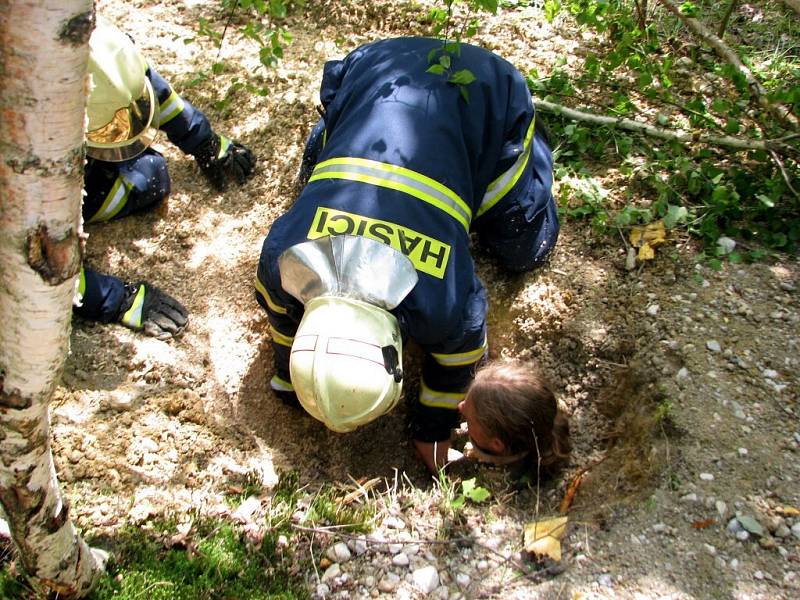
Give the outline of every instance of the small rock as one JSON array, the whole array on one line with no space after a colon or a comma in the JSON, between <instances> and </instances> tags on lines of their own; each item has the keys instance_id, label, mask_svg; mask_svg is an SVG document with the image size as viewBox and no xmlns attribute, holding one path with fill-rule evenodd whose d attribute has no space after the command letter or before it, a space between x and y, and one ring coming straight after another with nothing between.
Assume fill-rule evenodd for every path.
<instances>
[{"instance_id":1,"label":"small rock","mask_svg":"<svg viewBox=\"0 0 800 600\"><path fill-rule=\"evenodd\" d=\"M709 481L709 482L714 480L714 475L710 473L704 472L699 474L699 476L701 480L705 481Z\"/></svg>"},{"instance_id":2,"label":"small rock","mask_svg":"<svg viewBox=\"0 0 800 600\"><path fill-rule=\"evenodd\" d=\"M381 592L386 593L390 593L394 592L397 588L401 580L399 576L389 571L380 581L378 584L378 588Z\"/></svg>"},{"instance_id":3,"label":"small rock","mask_svg":"<svg viewBox=\"0 0 800 600\"><path fill-rule=\"evenodd\" d=\"M368 547L367 541L363 539L357 539L354 543L354 552L359 556L363 554L367 551Z\"/></svg>"},{"instance_id":4,"label":"small rock","mask_svg":"<svg viewBox=\"0 0 800 600\"><path fill-rule=\"evenodd\" d=\"M706 346L708 350L715 353L719 353L721 351L721 347L718 341L714 340L709 340L706 342Z\"/></svg>"},{"instance_id":5,"label":"small rock","mask_svg":"<svg viewBox=\"0 0 800 600\"><path fill-rule=\"evenodd\" d=\"M726 528L730 533L736 533L743 530L743 528L735 516L728 521Z\"/></svg>"},{"instance_id":6,"label":"small rock","mask_svg":"<svg viewBox=\"0 0 800 600\"><path fill-rule=\"evenodd\" d=\"M657 304L653 304L649 306L648 306L646 310L646 313L650 316L656 316L660 310L660 306Z\"/></svg>"},{"instance_id":7,"label":"small rock","mask_svg":"<svg viewBox=\"0 0 800 600\"><path fill-rule=\"evenodd\" d=\"M743 541L743 542L748 540L750 536L749 532L745 530L741 530L736 533L736 537L738 541Z\"/></svg>"},{"instance_id":8,"label":"small rock","mask_svg":"<svg viewBox=\"0 0 800 600\"><path fill-rule=\"evenodd\" d=\"M681 367L678 371L676 375L677 379L681 380L685 379L689 377L689 372L687 368L685 367Z\"/></svg>"},{"instance_id":9,"label":"small rock","mask_svg":"<svg viewBox=\"0 0 800 600\"><path fill-rule=\"evenodd\" d=\"M333 580L341 574L341 566L337 563L333 563L326 569L321 578L322 582L326 583Z\"/></svg>"},{"instance_id":10,"label":"small rock","mask_svg":"<svg viewBox=\"0 0 800 600\"><path fill-rule=\"evenodd\" d=\"M345 543L341 542L329 548L326 554L331 561L335 563L344 563L351 559L351 552Z\"/></svg>"},{"instance_id":11,"label":"small rock","mask_svg":"<svg viewBox=\"0 0 800 600\"><path fill-rule=\"evenodd\" d=\"M715 504L716 509L718 514L719 514L720 518L724 518L727 512L727 507L726 503L720 500L717 500Z\"/></svg>"},{"instance_id":12,"label":"small rock","mask_svg":"<svg viewBox=\"0 0 800 600\"><path fill-rule=\"evenodd\" d=\"M414 583L422 592L426 594L430 593L439 586L439 574L435 567L429 565L415 570L412 574L412 576Z\"/></svg>"},{"instance_id":13,"label":"small rock","mask_svg":"<svg viewBox=\"0 0 800 600\"><path fill-rule=\"evenodd\" d=\"M786 525L782 523L783 524L779 524L774 533L776 537L785 538L791 535L791 531Z\"/></svg>"},{"instance_id":14,"label":"small rock","mask_svg":"<svg viewBox=\"0 0 800 600\"><path fill-rule=\"evenodd\" d=\"M397 566L408 566L410 561L408 556L404 552L400 552L392 557L392 563Z\"/></svg>"},{"instance_id":15,"label":"small rock","mask_svg":"<svg viewBox=\"0 0 800 600\"><path fill-rule=\"evenodd\" d=\"M325 598L329 594L330 590L329 586L323 583L321 583L316 586L316 595L321 598Z\"/></svg>"},{"instance_id":16,"label":"small rock","mask_svg":"<svg viewBox=\"0 0 800 600\"><path fill-rule=\"evenodd\" d=\"M721 236L716 240L717 247L721 255L725 255L730 254L734 250L736 246L736 241L726 236Z\"/></svg>"},{"instance_id":17,"label":"small rock","mask_svg":"<svg viewBox=\"0 0 800 600\"><path fill-rule=\"evenodd\" d=\"M743 447L739 447L741 448L738 448L738 452L739 456L743 457L748 455L748 449Z\"/></svg>"},{"instance_id":18,"label":"small rock","mask_svg":"<svg viewBox=\"0 0 800 600\"><path fill-rule=\"evenodd\" d=\"M401 519L397 517L390 515L384 519L382 523L384 527L397 530L402 530L406 528L405 522Z\"/></svg>"},{"instance_id":19,"label":"small rock","mask_svg":"<svg viewBox=\"0 0 800 600\"><path fill-rule=\"evenodd\" d=\"M754 535L763 536L765 532L763 526L757 521L754 518L744 515L740 516L737 516L737 519L743 528Z\"/></svg>"},{"instance_id":20,"label":"small rock","mask_svg":"<svg viewBox=\"0 0 800 600\"><path fill-rule=\"evenodd\" d=\"M462 572L456 573L456 582L460 587L465 588L469 586L471 579L469 575Z\"/></svg>"},{"instance_id":21,"label":"small rock","mask_svg":"<svg viewBox=\"0 0 800 600\"><path fill-rule=\"evenodd\" d=\"M707 553L711 555L716 555L717 551L715 547L712 545L708 544L704 544L704 547Z\"/></svg>"},{"instance_id":22,"label":"small rock","mask_svg":"<svg viewBox=\"0 0 800 600\"><path fill-rule=\"evenodd\" d=\"M604 587L613 587L613 577L609 574L603 574L598 577L597 583Z\"/></svg>"},{"instance_id":23,"label":"small rock","mask_svg":"<svg viewBox=\"0 0 800 600\"><path fill-rule=\"evenodd\" d=\"M738 559L734 558L729 563L729 567L733 570L738 570L739 563Z\"/></svg>"},{"instance_id":24,"label":"small rock","mask_svg":"<svg viewBox=\"0 0 800 600\"><path fill-rule=\"evenodd\" d=\"M799 521L793 524L791 528L791 532L794 537L798 539L800 539L800 519Z\"/></svg>"},{"instance_id":25,"label":"small rock","mask_svg":"<svg viewBox=\"0 0 800 600\"><path fill-rule=\"evenodd\" d=\"M688 503L693 503L698 501L698 497L696 493L690 493L685 495L680 498L681 502Z\"/></svg>"},{"instance_id":26,"label":"small rock","mask_svg":"<svg viewBox=\"0 0 800 600\"><path fill-rule=\"evenodd\" d=\"M489 567L488 561L484 560L479 560L476 566L478 570L482 572L487 570Z\"/></svg>"},{"instance_id":27,"label":"small rock","mask_svg":"<svg viewBox=\"0 0 800 600\"><path fill-rule=\"evenodd\" d=\"M764 578L764 574L762 571L758 570L757 569L754 573L754 578L758 580L763 580Z\"/></svg>"}]
</instances>

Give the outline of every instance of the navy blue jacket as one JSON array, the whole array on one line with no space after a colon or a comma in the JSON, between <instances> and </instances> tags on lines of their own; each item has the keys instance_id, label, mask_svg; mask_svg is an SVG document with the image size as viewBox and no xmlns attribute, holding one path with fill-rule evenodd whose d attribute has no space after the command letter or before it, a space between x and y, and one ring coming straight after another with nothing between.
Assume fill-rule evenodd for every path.
<instances>
[{"instance_id":1,"label":"navy blue jacket","mask_svg":"<svg viewBox=\"0 0 800 600\"><path fill-rule=\"evenodd\" d=\"M290 211L276 220L264 242L257 277L257 299L269 311L276 362L273 389L292 390L288 374L289 350L303 307L281 287L277 259L286 248L311 238L340 234L364 235L388 244L407 255L417 268L420 281L394 312L405 336L412 338L426 351L420 397L412 425L416 439L431 441L446 439L456 416L455 408L486 350L486 293L475 273L470 247L470 235L473 231L505 267L518 271L531 269L543 262L556 240L559 228L552 196L552 155L544 139L535 131L533 105L525 80L512 65L491 52L465 43L452 59L452 70L469 69L477 79L466 87L468 102L459 86L447 82L447 75L426 72L442 47L439 39L401 38L375 42L358 48L342 60L325 64L320 95L325 115L307 143L303 167L311 177Z\"/></svg>"}]
</instances>

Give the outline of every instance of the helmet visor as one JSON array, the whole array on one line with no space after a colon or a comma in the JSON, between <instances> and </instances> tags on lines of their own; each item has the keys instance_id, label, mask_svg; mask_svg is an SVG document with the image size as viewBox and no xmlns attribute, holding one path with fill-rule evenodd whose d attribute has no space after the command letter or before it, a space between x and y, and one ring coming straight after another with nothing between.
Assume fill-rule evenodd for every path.
<instances>
[{"instance_id":1,"label":"helmet visor","mask_svg":"<svg viewBox=\"0 0 800 600\"><path fill-rule=\"evenodd\" d=\"M142 95L128 106L117 110L112 120L100 128L87 132L87 153L90 157L100 160L112 162L122 161L135 157L151 145L157 136L159 130L152 125L159 122L159 108L150 80L145 78L145 87Z\"/></svg>"}]
</instances>

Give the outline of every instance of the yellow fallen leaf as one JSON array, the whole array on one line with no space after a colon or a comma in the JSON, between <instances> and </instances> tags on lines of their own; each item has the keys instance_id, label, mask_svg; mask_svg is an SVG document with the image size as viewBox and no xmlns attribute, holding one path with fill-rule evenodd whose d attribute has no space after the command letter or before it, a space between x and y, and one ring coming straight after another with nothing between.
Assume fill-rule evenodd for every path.
<instances>
[{"instance_id":1,"label":"yellow fallen leaf","mask_svg":"<svg viewBox=\"0 0 800 600\"><path fill-rule=\"evenodd\" d=\"M561 549L560 540L564 534L569 517L563 516L529 523L525 526L524 535L524 543L526 551L533 554L537 557L542 557L546 556L557 562L561 560Z\"/></svg>"},{"instance_id":2,"label":"yellow fallen leaf","mask_svg":"<svg viewBox=\"0 0 800 600\"><path fill-rule=\"evenodd\" d=\"M631 244L636 248L648 243L651 247L666 242L666 231L663 222L659 220L648 224L644 226L636 226L632 227L629 237Z\"/></svg>"},{"instance_id":3,"label":"yellow fallen leaf","mask_svg":"<svg viewBox=\"0 0 800 600\"><path fill-rule=\"evenodd\" d=\"M783 506L777 510L785 516L795 517L800 516L800 510L794 507L790 506Z\"/></svg>"},{"instance_id":4,"label":"yellow fallen leaf","mask_svg":"<svg viewBox=\"0 0 800 600\"><path fill-rule=\"evenodd\" d=\"M650 260L654 259L655 253L653 249L649 244L645 242L638 250L637 259L640 261Z\"/></svg>"}]
</instances>

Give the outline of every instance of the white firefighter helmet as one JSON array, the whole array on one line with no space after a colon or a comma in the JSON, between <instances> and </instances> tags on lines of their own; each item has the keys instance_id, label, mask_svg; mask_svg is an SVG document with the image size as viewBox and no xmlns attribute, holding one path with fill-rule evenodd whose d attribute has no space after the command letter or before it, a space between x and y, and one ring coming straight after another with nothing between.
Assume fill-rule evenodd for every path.
<instances>
[{"instance_id":1,"label":"white firefighter helmet","mask_svg":"<svg viewBox=\"0 0 800 600\"><path fill-rule=\"evenodd\" d=\"M96 26L90 38L90 52L88 68L91 78L87 110L88 116L87 153L90 157L106 161L122 161L136 156L145 150L156 138L159 115L159 106L151 84L146 74L147 64L129 37L98 14Z\"/></svg>"},{"instance_id":2,"label":"white firefighter helmet","mask_svg":"<svg viewBox=\"0 0 800 600\"><path fill-rule=\"evenodd\" d=\"M390 312L372 304L351 298L325 295L314 298L307 303L291 349L290 374L298 399L307 412L335 432L349 432L392 410L400 398L402 386L402 340L397 320Z\"/></svg>"}]
</instances>

